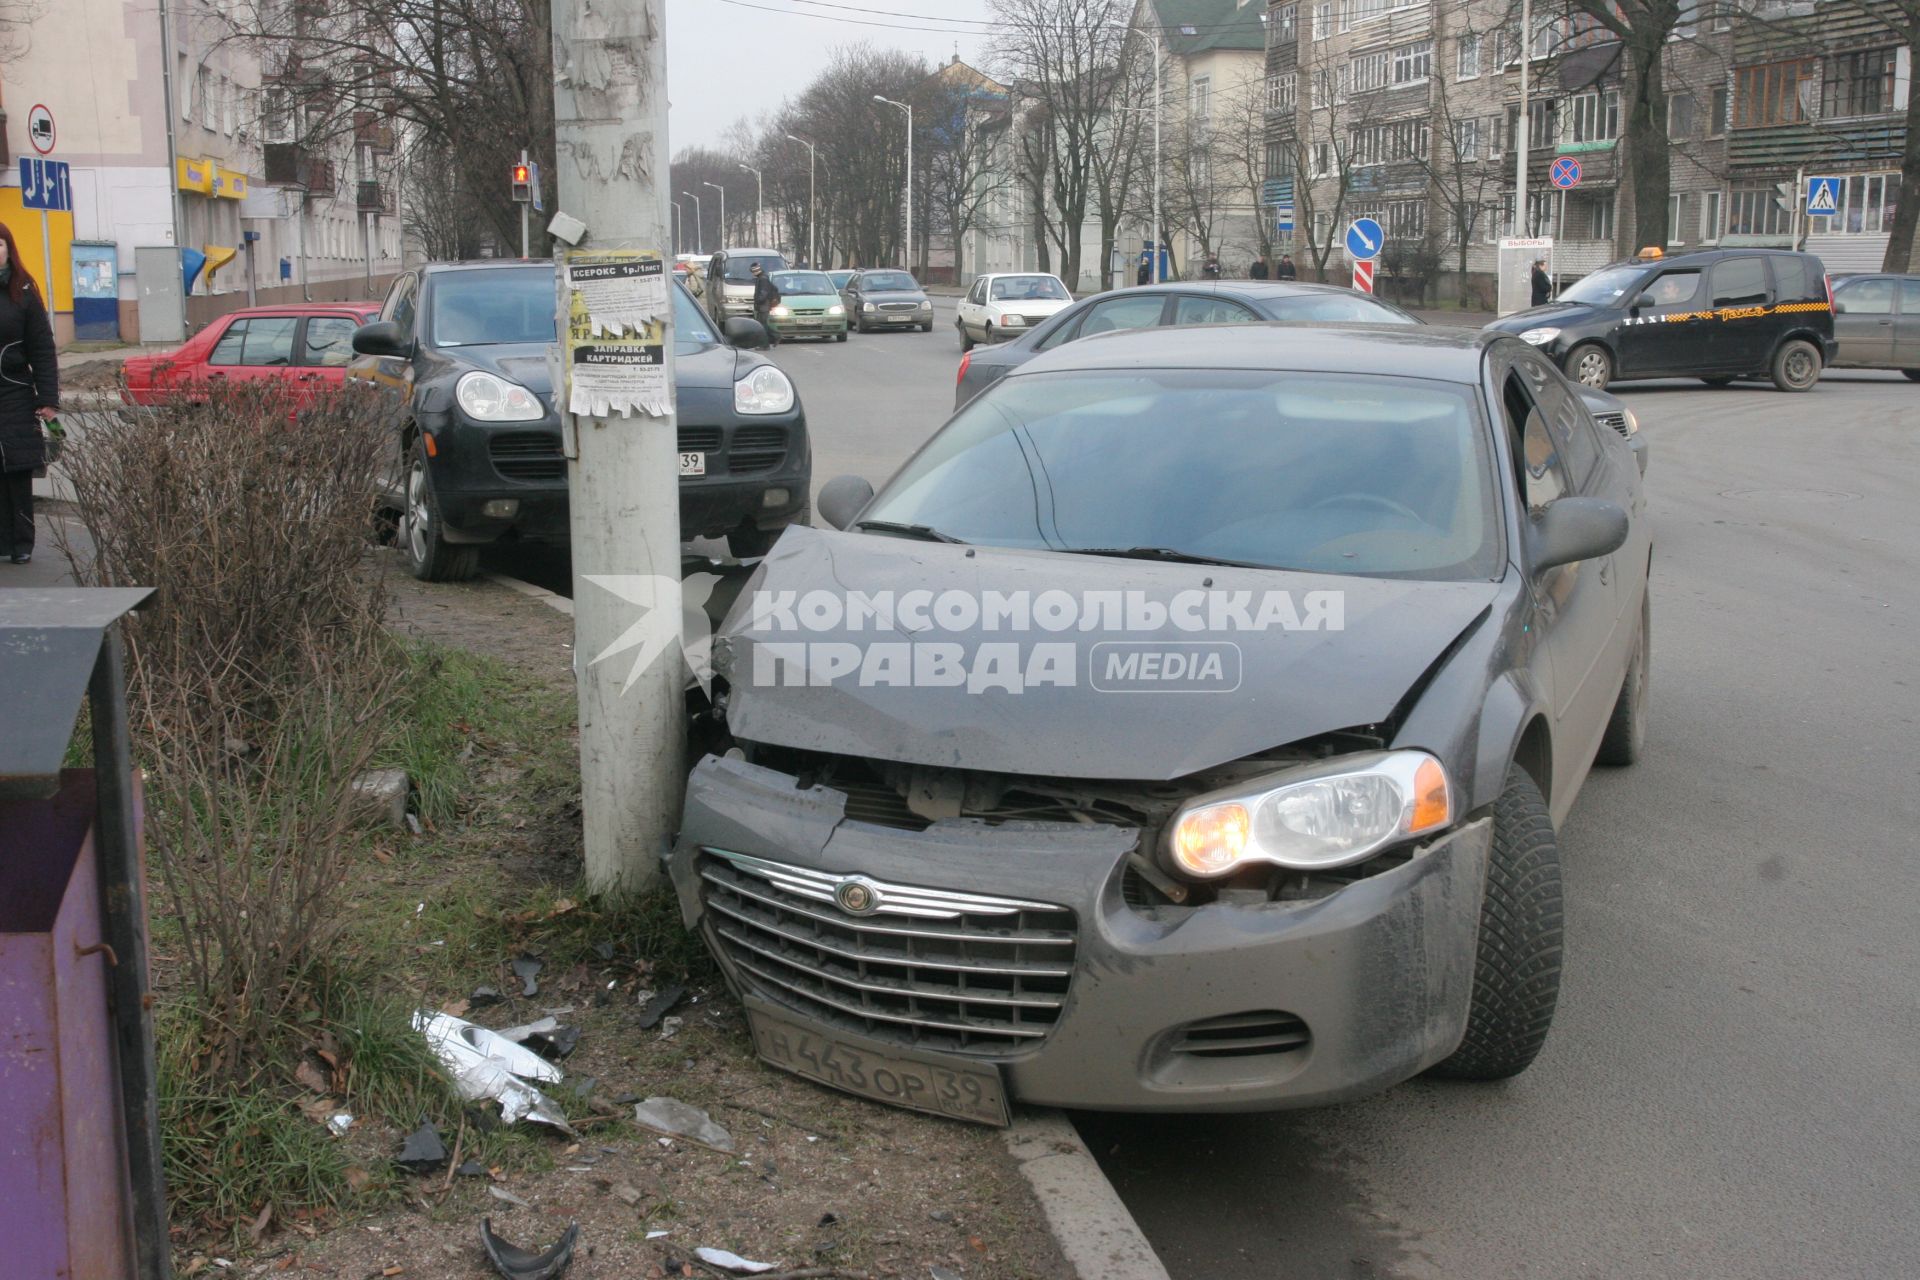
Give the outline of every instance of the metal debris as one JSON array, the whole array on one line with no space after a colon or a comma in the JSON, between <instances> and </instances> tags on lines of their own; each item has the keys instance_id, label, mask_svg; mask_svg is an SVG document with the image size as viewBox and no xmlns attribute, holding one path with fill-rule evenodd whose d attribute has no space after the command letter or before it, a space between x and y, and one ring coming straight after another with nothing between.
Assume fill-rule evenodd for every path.
<instances>
[{"instance_id":1,"label":"metal debris","mask_svg":"<svg viewBox=\"0 0 1920 1280\"><path fill-rule=\"evenodd\" d=\"M564 1078L563 1070L527 1049L486 1029L447 1014L419 1011L414 1017L414 1028L425 1034L439 1059L449 1069L462 1096L470 1100L493 1098L500 1101L502 1120L509 1125L525 1117L574 1133L561 1108L528 1081L556 1082Z\"/></svg>"},{"instance_id":2,"label":"metal debris","mask_svg":"<svg viewBox=\"0 0 1920 1280\"><path fill-rule=\"evenodd\" d=\"M488 1258L498 1273L507 1280L549 1280L562 1274L570 1264L579 1234L578 1223L570 1224L558 1242L545 1251L537 1253L517 1247L497 1237L492 1231L489 1218L482 1218L481 1239Z\"/></svg>"},{"instance_id":3,"label":"metal debris","mask_svg":"<svg viewBox=\"0 0 1920 1280\"><path fill-rule=\"evenodd\" d=\"M650 1097L635 1106L635 1121L641 1126L667 1136L684 1138L723 1152L732 1153L735 1149L735 1141L730 1133L711 1119L707 1112L668 1097Z\"/></svg>"},{"instance_id":4,"label":"metal debris","mask_svg":"<svg viewBox=\"0 0 1920 1280\"><path fill-rule=\"evenodd\" d=\"M340 1112L330 1116L326 1122L329 1130L336 1136L344 1136L351 1128L354 1122L354 1118L350 1113Z\"/></svg>"},{"instance_id":5,"label":"metal debris","mask_svg":"<svg viewBox=\"0 0 1920 1280\"><path fill-rule=\"evenodd\" d=\"M522 995L529 998L539 993L536 978L544 967L544 962L535 956L524 955L514 959L511 963L512 972L523 982Z\"/></svg>"},{"instance_id":6,"label":"metal debris","mask_svg":"<svg viewBox=\"0 0 1920 1280\"><path fill-rule=\"evenodd\" d=\"M695 1249L695 1257L705 1264L738 1274L747 1275L774 1271L774 1264L748 1260L726 1250L702 1247Z\"/></svg>"}]
</instances>

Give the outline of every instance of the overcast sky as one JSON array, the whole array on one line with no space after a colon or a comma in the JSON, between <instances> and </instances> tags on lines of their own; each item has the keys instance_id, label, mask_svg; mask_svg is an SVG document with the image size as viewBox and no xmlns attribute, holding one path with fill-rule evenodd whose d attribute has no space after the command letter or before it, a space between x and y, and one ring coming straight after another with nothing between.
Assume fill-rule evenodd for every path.
<instances>
[{"instance_id":1,"label":"overcast sky","mask_svg":"<svg viewBox=\"0 0 1920 1280\"><path fill-rule=\"evenodd\" d=\"M931 66L946 62L955 53L976 66L983 62L985 41L978 23L990 16L986 0L789 0L667 0L667 23L671 150L676 154L687 146L717 143L730 124L743 117L754 121L806 87L836 47L864 43L921 54Z\"/></svg>"}]
</instances>

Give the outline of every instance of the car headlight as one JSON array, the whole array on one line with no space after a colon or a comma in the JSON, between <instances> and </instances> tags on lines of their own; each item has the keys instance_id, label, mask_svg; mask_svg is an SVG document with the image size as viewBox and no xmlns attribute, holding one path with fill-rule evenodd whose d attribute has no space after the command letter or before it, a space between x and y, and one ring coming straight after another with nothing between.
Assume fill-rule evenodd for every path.
<instances>
[{"instance_id":1,"label":"car headlight","mask_svg":"<svg viewBox=\"0 0 1920 1280\"><path fill-rule=\"evenodd\" d=\"M770 316L783 318L790 317L792 313L790 308L783 304L772 307L770 311Z\"/></svg>"},{"instance_id":2,"label":"car headlight","mask_svg":"<svg viewBox=\"0 0 1920 1280\"><path fill-rule=\"evenodd\" d=\"M1023 316L1016 314L1004 314L999 318L1002 325L1006 327L1017 327L1023 325L1025 321Z\"/></svg>"},{"instance_id":3,"label":"car headlight","mask_svg":"<svg viewBox=\"0 0 1920 1280\"><path fill-rule=\"evenodd\" d=\"M545 410L538 397L526 388L484 371L474 370L464 375L456 384L455 399L462 411L475 421L490 422L531 421L543 418Z\"/></svg>"},{"instance_id":4,"label":"car headlight","mask_svg":"<svg viewBox=\"0 0 1920 1280\"><path fill-rule=\"evenodd\" d=\"M931 300L924 298L920 300L918 305L921 310L932 310L932 305Z\"/></svg>"},{"instance_id":5,"label":"car headlight","mask_svg":"<svg viewBox=\"0 0 1920 1280\"><path fill-rule=\"evenodd\" d=\"M845 309L844 305L838 304L833 304L828 308L827 313L830 316L840 316L845 314Z\"/></svg>"},{"instance_id":6,"label":"car headlight","mask_svg":"<svg viewBox=\"0 0 1920 1280\"><path fill-rule=\"evenodd\" d=\"M1167 851L1175 868L1197 878L1217 878L1251 862L1299 870L1331 869L1361 862L1389 844L1447 827L1453 820L1451 786L1444 766L1430 753L1409 750L1344 757L1295 769L1195 799L1182 809L1166 833Z\"/></svg>"},{"instance_id":7,"label":"car headlight","mask_svg":"<svg viewBox=\"0 0 1920 1280\"><path fill-rule=\"evenodd\" d=\"M877 310L876 304L872 302L865 302L862 309L865 312L873 312Z\"/></svg>"},{"instance_id":8,"label":"car headlight","mask_svg":"<svg viewBox=\"0 0 1920 1280\"><path fill-rule=\"evenodd\" d=\"M762 365L734 383L734 407L736 412L743 415L763 415L788 412L795 404L795 391L792 383L780 369L771 365Z\"/></svg>"},{"instance_id":9,"label":"car headlight","mask_svg":"<svg viewBox=\"0 0 1920 1280\"><path fill-rule=\"evenodd\" d=\"M1623 406L1622 410L1625 426L1625 434L1629 436L1637 433L1639 429L1637 417L1631 409Z\"/></svg>"},{"instance_id":10,"label":"car headlight","mask_svg":"<svg viewBox=\"0 0 1920 1280\"><path fill-rule=\"evenodd\" d=\"M1553 341L1560 335L1561 329L1553 327L1539 327L1522 332L1519 336L1523 341L1535 345L1544 345Z\"/></svg>"}]
</instances>

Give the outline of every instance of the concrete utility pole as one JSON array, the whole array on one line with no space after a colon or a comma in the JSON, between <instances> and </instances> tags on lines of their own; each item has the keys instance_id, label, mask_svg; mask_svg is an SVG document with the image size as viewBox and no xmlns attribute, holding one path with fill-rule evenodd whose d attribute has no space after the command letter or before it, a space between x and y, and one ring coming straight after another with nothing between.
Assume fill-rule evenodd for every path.
<instances>
[{"instance_id":1,"label":"concrete utility pole","mask_svg":"<svg viewBox=\"0 0 1920 1280\"><path fill-rule=\"evenodd\" d=\"M562 417L576 446L569 454L569 484L586 879L595 892L633 893L654 884L678 822L684 783L685 730L677 422L671 395L666 416ZM558 208L584 223L583 249L644 248L664 253L669 228L666 0L552 0ZM673 311L662 312L664 374L673 387ZM662 642L665 650L642 667L633 656Z\"/></svg>"},{"instance_id":2,"label":"concrete utility pole","mask_svg":"<svg viewBox=\"0 0 1920 1280\"><path fill-rule=\"evenodd\" d=\"M672 206L675 223L672 236L675 255L683 251L679 247L682 242L684 234L684 209L679 200L670 201Z\"/></svg>"},{"instance_id":3,"label":"concrete utility pole","mask_svg":"<svg viewBox=\"0 0 1920 1280\"><path fill-rule=\"evenodd\" d=\"M701 201L699 197L683 190L681 196L694 202L696 210L695 227L696 254L704 254L703 239L703 215Z\"/></svg>"},{"instance_id":4,"label":"concrete utility pole","mask_svg":"<svg viewBox=\"0 0 1920 1280\"><path fill-rule=\"evenodd\" d=\"M815 144L790 134L785 137L808 148L809 154L809 199L808 238L809 250L807 262L808 268L818 270L819 266L816 255L816 243L815 226L816 222L815 167Z\"/></svg>"},{"instance_id":5,"label":"concrete utility pole","mask_svg":"<svg viewBox=\"0 0 1920 1280\"><path fill-rule=\"evenodd\" d=\"M712 188L720 192L719 235L719 249L724 250L728 247L725 196L725 187L711 182L702 182L703 186Z\"/></svg>"},{"instance_id":6,"label":"concrete utility pole","mask_svg":"<svg viewBox=\"0 0 1920 1280\"><path fill-rule=\"evenodd\" d=\"M766 239L763 220L764 214L764 188L762 171L753 166L742 163L738 166L743 170L754 173L756 180L756 215L753 236L753 242L756 247L763 245Z\"/></svg>"},{"instance_id":7,"label":"concrete utility pole","mask_svg":"<svg viewBox=\"0 0 1920 1280\"><path fill-rule=\"evenodd\" d=\"M1529 69L1532 39L1531 0L1522 0L1522 18L1520 42L1519 107L1514 143L1517 155L1514 236L1524 238L1533 235L1527 208L1527 186L1530 142Z\"/></svg>"},{"instance_id":8,"label":"concrete utility pole","mask_svg":"<svg viewBox=\"0 0 1920 1280\"><path fill-rule=\"evenodd\" d=\"M905 112L907 125L906 152L906 175L905 192L906 200L904 269L911 272L913 268L912 254L913 242L913 107L909 104L900 102L875 94L874 100L901 109Z\"/></svg>"}]
</instances>

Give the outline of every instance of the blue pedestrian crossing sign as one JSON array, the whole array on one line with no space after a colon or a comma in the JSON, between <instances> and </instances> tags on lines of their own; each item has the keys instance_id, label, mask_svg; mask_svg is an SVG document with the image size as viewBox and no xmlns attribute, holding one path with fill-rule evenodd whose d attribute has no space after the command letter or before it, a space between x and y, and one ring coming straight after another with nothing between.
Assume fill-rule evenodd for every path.
<instances>
[{"instance_id":1,"label":"blue pedestrian crossing sign","mask_svg":"<svg viewBox=\"0 0 1920 1280\"><path fill-rule=\"evenodd\" d=\"M1369 261L1380 254L1384 241L1384 233L1380 224L1374 218L1360 217L1352 222L1346 232L1345 244L1348 257L1356 261Z\"/></svg>"},{"instance_id":2,"label":"blue pedestrian crossing sign","mask_svg":"<svg viewBox=\"0 0 1920 1280\"><path fill-rule=\"evenodd\" d=\"M1811 217L1837 217L1842 179L1838 176L1828 177L1807 177L1805 205L1807 214Z\"/></svg>"}]
</instances>

